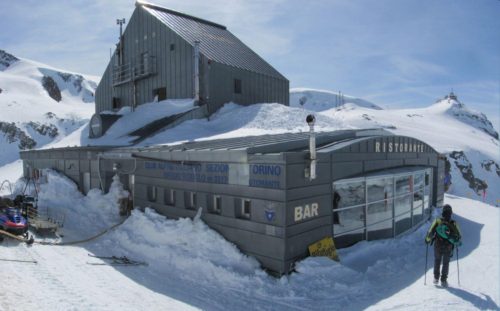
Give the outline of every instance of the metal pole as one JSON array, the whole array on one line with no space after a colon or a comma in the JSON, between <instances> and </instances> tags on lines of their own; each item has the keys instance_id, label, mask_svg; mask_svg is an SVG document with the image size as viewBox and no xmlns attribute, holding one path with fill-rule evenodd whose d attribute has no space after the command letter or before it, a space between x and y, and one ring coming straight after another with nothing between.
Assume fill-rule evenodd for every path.
<instances>
[{"instance_id":1,"label":"metal pole","mask_svg":"<svg viewBox=\"0 0 500 311\"><path fill-rule=\"evenodd\" d=\"M424 285L426 285L426 273L427 269L428 257L428 248L429 244L427 242L426 244L426 255L425 264L424 279Z\"/></svg>"},{"instance_id":2,"label":"metal pole","mask_svg":"<svg viewBox=\"0 0 500 311\"><path fill-rule=\"evenodd\" d=\"M458 245L456 249L457 257L457 261L456 259L457 265L457 270L458 284L460 287L460 280L459 265L459 258Z\"/></svg>"}]
</instances>

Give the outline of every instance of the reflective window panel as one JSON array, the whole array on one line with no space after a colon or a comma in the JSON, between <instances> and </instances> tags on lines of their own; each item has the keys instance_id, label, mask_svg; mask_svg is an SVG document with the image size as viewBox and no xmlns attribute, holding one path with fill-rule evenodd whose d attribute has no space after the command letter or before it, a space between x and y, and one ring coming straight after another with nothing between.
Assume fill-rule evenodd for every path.
<instances>
[{"instance_id":1,"label":"reflective window panel","mask_svg":"<svg viewBox=\"0 0 500 311\"><path fill-rule=\"evenodd\" d=\"M391 238L393 237L393 223L392 218L390 219L367 227L367 239L369 240L373 240Z\"/></svg>"},{"instance_id":2,"label":"reflective window panel","mask_svg":"<svg viewBox=\"0 0 500 311\"><path fill-rule=\"evenodd\" d=\"M396 178L396 196L399 195L411 192L412 190L412 176L401 176Z\"/></svg>"},{"instance_id":3,"label":"reflective window panel","mask_svg":"<svg viewBox=\"0 0 500 311\"><path fill-rule=\"evenodd\" d=\"M343 210L338 212L338 224L334 224L334 235L340 234L360 228L364 228L365 206L363 206L351 208L352 209Z\"/></svg>"},{"instance_id":4,"label":"reflective window panel","mask_svg":"<svg viewBox=\"0 0 500 311\"><path fill-rule=\"evenodd\" d=\"M394 190L393 182L393 178L382 178L378 179L367 179L367 202L373 202L382 200L386 200L389 198L393 197L393 188Z\"/></svg>"},{"instance_id":5,"label":"reflective window panel","mask_svg":"<svg viewBox=\"0 0 500 311\"><path fill-rule=\"evenodd\" d=\"M346 183L335 184L334 195L337 198L338 204L338 208L342 208L346 207L353 206L365 203L365 184L363 180L358 182ZM336 191L337 195L335 195Z\"/></svg>"},{"instance_id":6,"label":"reflective window panel","mask_svg":"<svg viewBox=\"0 0 500 311\"><path fill-rule=\"evenodd\" d=\"M410 194L407 194L409 195L404 195L400 197L395 198L395 202L394 207L396 216L411 211L412 196L414 195Z\"/></svg>"},{"instance_id":7,"label":"reflective window panel","mask_svg":"<svg viewBox=\"0 0 500 311\"><path fill-rule=\"evenodd\" d=\"M395 234L398 235L410 229L411 227L411 213L408 213L398 216L395 217L395 224L396 230Z\"/></svg>"},{"instance_id":8,"label":"reflective window panel","mask_svg":"<svg viewBox=\"0 0 500 311\"><path fill-rule=\"evenodd\" d=\"M368 208L367 223L368 226L375 223L379 222L383 220L392 219L393 215L392 206L393 201L392 199L388 199L380 202L372 203L368 204Z\"/></svg>"}]
</instances>

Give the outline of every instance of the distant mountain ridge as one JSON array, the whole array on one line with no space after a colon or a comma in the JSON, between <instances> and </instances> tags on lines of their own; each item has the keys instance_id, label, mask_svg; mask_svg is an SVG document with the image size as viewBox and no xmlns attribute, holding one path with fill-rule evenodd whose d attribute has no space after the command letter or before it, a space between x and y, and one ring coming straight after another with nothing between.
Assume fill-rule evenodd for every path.
<instances>
[{"instance_id":1,"label":"distant mountain ridge","mask_svg":"<svg viewBox=\"0 0 500 311\"><path fill-rule=\"evenodd\" d=\"M37 148L61 139L68 134L87 123L94 110L94 93L97 86L97 82L82 75L58 70L47 65L19 58L3 50L0 51L0 147L3 151L0 160L0 166L19 158L19 151Z\"/></svg>"}]
</instances>

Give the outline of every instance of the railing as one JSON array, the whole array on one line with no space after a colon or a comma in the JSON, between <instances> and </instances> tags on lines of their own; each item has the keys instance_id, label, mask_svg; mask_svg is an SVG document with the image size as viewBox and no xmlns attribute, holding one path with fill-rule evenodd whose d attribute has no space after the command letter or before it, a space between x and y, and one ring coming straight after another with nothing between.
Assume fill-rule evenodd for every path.
<instances>
[{"instance_id":1,"label":"railing","mask_svg":"<svg viewBox=\"0 0 500 311\"><path fill-rule=\"evenodd\" d=\"M146 53L132 59L132 61L118 66L114 66L112 73L113 85L115 86L145 78L151 75L156 74L156 57Z\"/></svg>"}]
</instances>

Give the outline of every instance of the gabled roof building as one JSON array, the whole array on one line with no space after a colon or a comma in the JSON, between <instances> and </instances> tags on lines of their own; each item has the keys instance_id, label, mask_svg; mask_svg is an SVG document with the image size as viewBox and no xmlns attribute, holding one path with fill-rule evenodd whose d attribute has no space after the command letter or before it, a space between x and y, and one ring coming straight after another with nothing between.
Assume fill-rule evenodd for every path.
<instances>
[{"instance_id":1,"label":"gabled roof building","mask_svg":"<svg viewBox=\"0 0 500 311\"><path fill-rule=\"evenodd\" d=\"M125 106L136 107L141 104L165 99L194 98L207 117L224 104L230 102L246 105L257 103L280 103L288 106L289 98L289 81L281 74L224 27L218 24L137 0L135 9L111 58L96 92L96 114L106 111L115 111Z\"/></svg>"}]
</instances>

